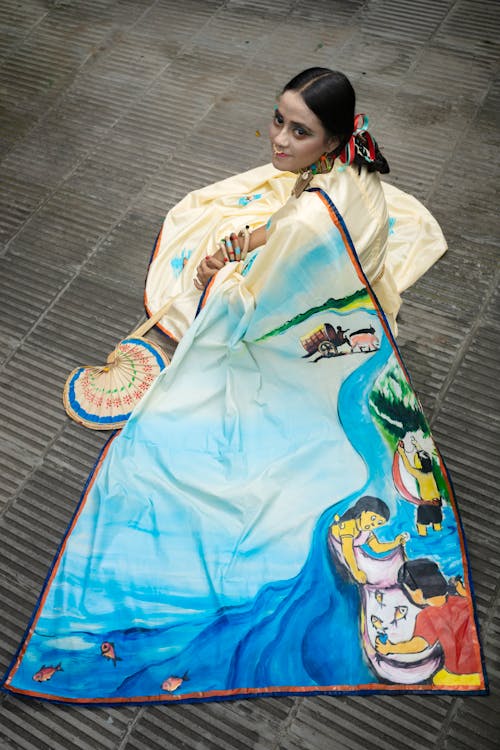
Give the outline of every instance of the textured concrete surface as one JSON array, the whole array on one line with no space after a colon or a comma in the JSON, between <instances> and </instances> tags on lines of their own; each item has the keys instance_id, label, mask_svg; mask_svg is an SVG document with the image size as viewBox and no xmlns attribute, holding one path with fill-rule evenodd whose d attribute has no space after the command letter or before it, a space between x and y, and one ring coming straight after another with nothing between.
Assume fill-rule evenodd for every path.
<instances>
[{"instance_id":1,"label":"textured concrete surface","mask_svg":"<svg viewBox=\"0 0 500 750\"><path fill-rule=\"evenodd\" d=\"M269 160L265 132L276 92L292 74L314 63L345 70L358 91L358 111L366 111L392 165L391 181L425 201L441 222L451 250L406 296L400 323L400 346L453 477L467 537L492 694L489 698L403 697L283 698L200 705L86 709L37 703L1 696L0 743L1 750L117 750L194 749L312 750L333 749L491 750L500 745L499 482L498 381L500 312L498 302L498 204L500 3L486 0L188 0L0 0L0 414L0 669L6 668L27 623L49 565L104 438L69 422L59 402L65 375L77 364L96 362L142 317L142 286L151 247L165 212L188 190Z\"/></svg>"}]
</instances>

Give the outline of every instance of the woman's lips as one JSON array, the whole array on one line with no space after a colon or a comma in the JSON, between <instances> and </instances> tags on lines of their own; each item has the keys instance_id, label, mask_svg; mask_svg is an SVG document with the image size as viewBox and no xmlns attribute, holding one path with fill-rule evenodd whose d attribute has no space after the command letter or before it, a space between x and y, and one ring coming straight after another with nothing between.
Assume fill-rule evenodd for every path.
<instances>
[{"instance_id":1,"label":"woman's lips","mask_svg":"<svg viewBox=\"0 0 500 750\"><path fill-rule=\"evenodd\" d=\"M280 151L279 151L274 148L273 149L273 154L278 158L287 158L289 155L287 153Z\"/></svg>"}]
</instances>

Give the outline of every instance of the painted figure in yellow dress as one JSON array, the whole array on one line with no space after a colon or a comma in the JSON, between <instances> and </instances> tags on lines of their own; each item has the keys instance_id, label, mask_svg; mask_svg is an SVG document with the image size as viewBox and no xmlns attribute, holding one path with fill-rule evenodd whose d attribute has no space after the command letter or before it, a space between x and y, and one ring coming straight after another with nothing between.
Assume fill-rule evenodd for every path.
<instances>
[{"instance_id":1,"label":"painted figure in yellow dress","mask_svg":"<svg viewBox=\"0 0 500 750\"><path fill-rule=\"evenodd\" d=\"M336 515L329 531L335 539L340 542L342 553L351 573L357 582L363 584L367 582L367 574L359 568L355 554L355 547L367 544L375 553L382 553L392 551L400 545L404 545L410 536L405 532L400 534L391 542L380 542L373 530L384 525L390 519L390 510L386 503L378 498L370 496L363 496L340 517Z\"/></svg>"}]
</instances>

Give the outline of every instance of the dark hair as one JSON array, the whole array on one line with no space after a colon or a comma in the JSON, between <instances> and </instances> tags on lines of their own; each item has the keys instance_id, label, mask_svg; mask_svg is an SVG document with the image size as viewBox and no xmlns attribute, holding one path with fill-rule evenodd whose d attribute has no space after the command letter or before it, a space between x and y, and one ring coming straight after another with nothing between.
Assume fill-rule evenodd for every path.
<instances>
[{"instance_id":1,"label":"dark hair","mask_svg":"<svg viewBox=\"0 0 500 750\"><path fill-rule=\"evenodd\" d=\"M398 582L402 587L404 583L411 591L418 589L422 591L423 598L426 599L437 596L442 596L448 593L448 584L441 572L437 563L427 558L419 558L412 560L406 561L400 568L398 572Z\"/></svg>"},{"instance_id":2,"label":"dark hair","mask_svg":"<svg viewBox=\"0 0 500 750\"><path fill-rule=\"evenodd\" d=\"M373 512L383 517L387 521L390 517L390 510L386 503L380 499L372 496L363 496L357 500L357 502L344 513L339 520L339 523L354 519L360 516L362 512L366 511Z\"/></svg>"},{"instance_id":3,"label":"dark hair","mask_svg":"<svg viewBox=\"0 0 500 750\"><path fill-rule=\"evenodd\" d=\"M353 132L355 109L355 92L349 80L343 73L320 67L313 67L303 71L290 80L283 89L282 93L292 91L299 93L307 106L311 109L318 118L329 135L339 139L339 144L333 152L335 156L339 155L347 144ZM381 153L374 138L375 146L375 162L367 162L357 151L352 163L359 167L365 167L370 171L389 172L389 166L385 158Z\"/></svg>"},{"instance_id":4,"label":"dark hair","mask_svg":"<svg viewBox=\"0 0 500 750\"><path fill-rule=\"evenodd\" d=\"M417 454L420 460L421 466L421 471L424 473L432 473L433 469L432 460L428 452L424 450L418 450Z\"/></svg>"}]
</instances>

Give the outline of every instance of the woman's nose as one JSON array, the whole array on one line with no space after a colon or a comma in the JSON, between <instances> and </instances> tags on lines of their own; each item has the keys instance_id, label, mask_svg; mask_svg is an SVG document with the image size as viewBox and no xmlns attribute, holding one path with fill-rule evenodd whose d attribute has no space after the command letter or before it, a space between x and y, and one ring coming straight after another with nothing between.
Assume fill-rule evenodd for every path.
<instances>
[{"instance_id":1,"label":"woman's nose","mask_svg":"<svg viewBox=\"0 0 500 750\"><path fill-rule=\"evenodd\" d=\"M283 129L278 133L274 139L274 141L276 145L284 148L288 145L289 141L289 140L288 136L285 130Z\"/></svg>"}]
</instances>

